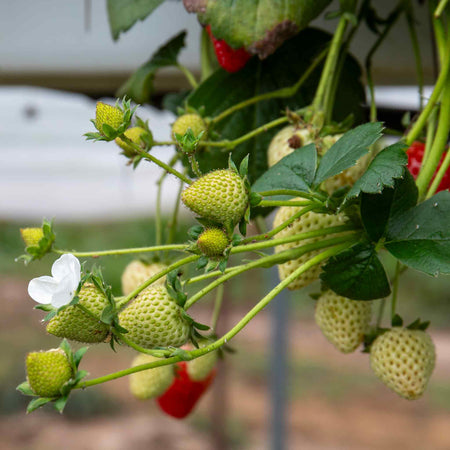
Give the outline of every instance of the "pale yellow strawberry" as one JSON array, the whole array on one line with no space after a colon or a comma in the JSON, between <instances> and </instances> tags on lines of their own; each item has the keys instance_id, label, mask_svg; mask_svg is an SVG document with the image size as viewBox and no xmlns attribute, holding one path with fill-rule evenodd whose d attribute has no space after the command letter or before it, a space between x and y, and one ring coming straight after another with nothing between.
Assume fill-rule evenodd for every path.
<instances>
[{"instance_id":1,"label":"pale yellow strawberry","mask_svg":"<svg viewBox=\"0 0 450 450\"><path fill-rule=\"evenodd\" d=\"M176 134L183 136L187 131L190 128L195 136L198 137L201 132L205 132L201 138L205 140L207 127L205 122L201 116L197 114L193 113L188 113L178 117L172 126L172 135L175 140L176 138Z\"/></svg>"},{"instance_id":2,"label":"pale yellow strawberry","mask_svg":"<svg viewBox=\"0 0 450 450\"><path fill-rule=\"evenodd\" d=\"M229 246L230 241L226 233L222 229L218 228L208 228L198 237L197 244L198 247L203 254L209 257L217 257L223 255L224 251Z\"/></svg>"},{"instance_id":3,"label":"pale yellow strawberry","mask_svg":"<svg viewBox=\"0 0 450 450\"><path fill-rule=\"evenodd\" d=\"M147 264L139 260L132 260L126 267L121 277L122 287L122 291L125 296L129 294L151 277L166 269L166 265L162 263L153 263ZM152 286L160 285L164 285L167 276L163 276L153 283Z\"/></svg>"},{"instance_id":4,"label":"pale yellow strawberry","mask_svg":"<svg viewBox=\"0 0 450 450\"><path fill-rule=\"evenodd\" d=\"M36 228L21 228L20 231L22 238L24 242L27 247L34 246L38 246L39 242L44 236L42 228Z\"/></svg>"},{"instance_id":5,"label":"pale yellow strawberry","mask_svg":"<svg viewBox=\"0 0 450 450\"><path fill-rule=\"evenodd\" d=\"M435 366L435 348L431 337L424 331L395 327L376 338L370 349L370 360L371 368L384 384L405 399L412 400L422 397Z\"/></svg>"},{"instance_id":6,"label":"pale yellow strawberry","mask_svg":"<svg viewBox=\"0 0 450 450\"><path fill-rule=\"evenodd\" d=\"M345 215L334 215L320 214L309 211L297 219L288 226L274 236L280 238L292 236L297 234L334 226L345 225ZM316 250L303 255L297 259L289 261L278 266L280 279L283 280L291 274L301 265L305 263L322 251ZM318 279L321 271L321 265L316 265L309 269L289 284L288 288L292 290L303 288ZM301 211L304 207L282 207L277 211L272 228L276 228L296 214ZM275 252L277 253L308 244L312 244L324 238L322 237L317 237L295 242L279 245L275 247Z\"/></svg>"}]
</instances>

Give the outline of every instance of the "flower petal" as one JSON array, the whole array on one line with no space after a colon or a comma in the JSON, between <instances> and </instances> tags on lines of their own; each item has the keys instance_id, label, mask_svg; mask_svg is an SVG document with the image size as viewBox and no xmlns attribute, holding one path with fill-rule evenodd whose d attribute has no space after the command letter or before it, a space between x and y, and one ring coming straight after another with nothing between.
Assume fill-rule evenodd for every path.
<instances>
[{"instance_id":1,"label":"flower petal","mask_svg":"<svg viewBox=\"0 0 450 450\"><path fill-rule=\"evenodd\" d=\"M78 277L80 277L81 269L80 263L78 259L74 255L70 254L64 254L54 262L51 271L53 276L56 280L60 280L69 274L77 274ZM78 281L77 285L79 283L79 279Z\"/></svg>"},{"instance_id":2,"label":"flower petal","mask_svg":"<svg viewBox=\"0 0 450 450\"><path fill-rule=\"evenodd\" d=\"M54 293L58 290L58 282L53 278L49 276L40 276L42 277L35 278L30 281L28 287L28 293L33 300L39 303L48 304L52 302L52 298Z\"/></svg>"},{"instance_id":3,"label":"flower petal","mask_svg":"<svg viewBox=\"0 0 450 450\"><path fill-rule=\"evenodd\" d=\"M66 277L58 281L58 288L54 291L52 296L51 303L54 307L59 308L70 303L74 296L75 290L78 285L78 282L74 287L73 283L73 279L72 274L68 273Z\"/></svg>"}]
</instances>

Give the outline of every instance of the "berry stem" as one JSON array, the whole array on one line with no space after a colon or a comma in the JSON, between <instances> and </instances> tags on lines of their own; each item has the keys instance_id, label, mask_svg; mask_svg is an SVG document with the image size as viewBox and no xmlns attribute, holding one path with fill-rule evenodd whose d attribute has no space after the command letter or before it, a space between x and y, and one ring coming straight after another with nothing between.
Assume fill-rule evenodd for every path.
<instances>
[{"instance_id":1,"label":"berry stem","mask_svg":"<svg viewBox=\"0 0 450 450\"><path fill-rule=\"evenodd\" d=\"M216 330L222 304L224 296L224 285L222 284L217 289L215 301L213 313L211 321L211 329L214 334Z\"/></svg>"},{"instance_id":2,"label":"berry stem","mask_svg":"<svg viewBox=\"0 0 450 450\"><path fill-rule=\"evenodd\" d=\"M434 13L434 16L437 20L441 16L444 10L447 5L449 0L440 0L440 1Z\"/></svg>"},{"instance_id":3,"label":"berry stem","mask_svg":"<svg viewBox=\"0 0 450 450\"><path fill-rule=\"evenodd\" d=\"M397 261L393 281L393 286L391 304L391 323L396 313L396 310L398 294L399 278L401 270L401 266L400 262Z\"/></svg>"},{"instance_id":4,"label":"berry stem","mask_svg":"<svg viewBox=\"0 0 450 450\"><path fill-rule=\"evenodd\" d=\"M275 207L284 206L291 207L308 206L312 205L312 201L287 201L289 200L282 201L284 200L278 201L270 201L262 200L258 205L258 207Z\"/></svg>"},{"instance_id":5,"label":"berry stem","mask_svg":"<svg viewBox=\"0 0 450 450\"><path fill-rule=\"evenodd\" d=\"M186 352L193 360L205 354L216 350L225 344L235 336L261 311L284 289L296 278L312 267L348 248L352 244L347 243L345 244L337 245L325 251L314 257L299 267L290 275L276 286L247 313L235 326L219 339L210 345L201 348ZM82 389L107 382L116 379L135 373L157 367L173 364L182 360L181 356L174 356L168 358L129 368L100 377L85 381L81 381L74 386L73 389Z\"/></svg>"},{"instance_id":6,"label":"berry stem","mask_svg":"<svg viewBox=\"0 0 450 450\"><path fill-rule=\"evenodd\" d=\"M386 20L386 25L382 33L380 34L368 53L365 62L366 74L367 78L367 82L370 94L370 122L377 122L377 111L375 98L374 91L374 85L372 75L372 61L374 55L389 33L393 26L397 21L403 9L404 0L401 0L399 3L389 15Z\"/></svg>"},{"instance_id":7,"label":"berry stem","mask_svg":"<svg viewBox=\"0 0 450 450\"><path fill-rule=\"evenodd\" d=\"M156 164L162 168L166 171L177 177L183 181L188 184L192 184L192 181L184 175L157 158L152 155L146 151L143 150L136 144L129 139L123 134L119 138L132 147L135 151L146 159Z\"/></svg>"},{"instance_id":8,"label":"berry stem","mask_svg":"<svg viewBox=\"0 0 450 450\"><path fill-rule=\"evenodd\" d=\"M130 301L142 291L154 282L166 275L173 270L184 265L195 261L199 259L201 255L191 255L176 262L169 266L165 269L159 272L145 281L144 283L140 285L128 295L124 299L117 303L117 308L119 309L126 305Z\"/></svg>"},{"instance_id":9,"label":"berry stem","mask_svg":"<svg viewBox=\"0 0 450 450\"><path fill-rule=\"evenodd\" d=\"M119 255L153 252L175 250L179 250L183 251L187 248L187 244L172 244L170 245L165 245L145 247L131 248L118 249L84 252L80 252L68 250L64 250L53 248L52 251L58 254L66 254L70 253L77 257L94 257L94 258L102 256Z\"/></svg>"},{"instance_id":10,"label":"berry stem","mask_svg":"<svg viewBox=\"0 0 450 450\"><path fill-rule=\"evenodd\" d=\"M406 136L406 144L409 146L419 137L428 119L440 97L443 90L447 82L448 76L450 72L450 46L449 44L445 50L445 54L443 57L443 61L441 70L432 93L425 107L422 111L417 120Z\"/></svg>"},{"instance_id":11,"label":"berry stem","mask_svg":"<svg viewBox=\"0 0 450 450\"><path fill-rule=\"evenodd\" d=\"M263 257L255 261L243 265L229 273L227 273L215 280L192 296L186 303L184 309L188 309L199 300L218 286L230 279L242 273L257 267L269 267L290 260L298 258L306 253L340 244L349 246L348 245L355 242L355 235L350 236L343 236L317 242L316 242L275 254Z\"/></svg>"},{"instance_id":12,"label":"berry stem","mask_svg":"<svg viewBox=\"0 0 450 450\"><path fill-rule=\"evenodd\" d=\"M419 194L422 199L426 195L427 189L438 166L442 155L444 153L450 129L450 76L448 76L448 83L443 93L438 125L435 138L434 140L427 159L426 164L422 165L419 175L416 181L417 186L419 190Z\"/></svg>"},{"instance_id":13,"label":"berry stem","mask_svg":"<svg viewBox=\"0 0 450 450\"><path fill-rule=\"evenodd\" d=\"M315 192L313 193L309 193L301 191L285 189L277 189L279 190L274 190L258 192L262 197L268 197L282 195L288 195L296 197L304 198L310 200L319 200L319 201L328 199L320 194Z\"/></svg>"},{"instance_id":14,"label":"berry stem","mask_svg":"<svg viewBox=\"0 0 450 450\"><path fill-rule=\"evenodd\" d=\"M434 195L442 180L450 166L450 151L447 151L446 155L442 163L442 164L437 173L427 193L426 198L429 198Z\"/></svg>"},{"instance_id":15,"label":"berry stem","mask_svg":"<svg viewBox=\"0 0 450 450\"><path fill-rule=\"evenodd\" d=\"M336 31L334 34L321 76L319 83L312 105L315 111L322 111L325 106L325 96L328 84L332 81L338 60L342 43L347 25L347 15L341 15Z\"/></svg>"},{"instance_id":16,"label":"berry stem","mask_svg":"<svg viewBox=\"0 0 450 450\"><path fill-rule=\"evenodd\" d=\"M140 346L135 343L129 339L124 335L123 334L116 331L114 331L114 335L119 339L125 344L131 348L141 353L146 354L160 358L163 358L167 356L170 356L171 352L170 350L159 350L147 349Z\"/></svg>"},{"instance_id":17,"label":"berry stem","mask_svg":"<svg viewBox=\"0 0 450 450\"><path fill-rule=\"evenodd\" d=\"M294 85L276 90L271 92L267 92L253 97L236 104L220 113L215 117L211 119L211 124L216 124L237 111L259 102L275 98L288 98L294 96L323 60L327 54L328 49L325 49L316 57L306 71L302 73L302 75L298 81Z\"/></svg>"},{"instance_id":18,"label":"berry stem","mask_svg":"<svg viewBox=\"0 0 450 450\"><path fill-rule=\"evenodd\" d=\"M179 63L176 66L185 76L192 88L195 89L198 87L198 83L193 74L187 67Z\"/></svg>"},{"instance_id":19,"label":"berry stem","mask_svg":"<svg viewBox=\"0 0 450 450\"><path fill-rule=\"evenodd\" d=\"M183 181L180 180L180 185L178 191L176 200L173 211L172 218L169 224L169 233L168 238L166 243L167 245L171 244L174 240L177 227L178 216L180 203L180 200L182 193L184 185Z\"/></svg>"}]
</instances>

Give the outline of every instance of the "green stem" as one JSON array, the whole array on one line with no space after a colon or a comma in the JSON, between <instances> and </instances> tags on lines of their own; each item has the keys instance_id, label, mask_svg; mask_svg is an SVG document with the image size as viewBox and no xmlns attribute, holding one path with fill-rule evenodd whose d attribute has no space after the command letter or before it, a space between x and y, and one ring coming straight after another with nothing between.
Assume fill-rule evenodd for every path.
<instances>
[{"instance_id":1,"label":"green stem","mask_svg":"<svg viewBox=\"0 0 450 450\"><path fill-rule=\"evenodd\" d=\"M146 354L160 358L166 357L166 356L170 355L171 351L169 350L161 350L147 349L140 346L135 343L129 339L123 334L116 331L114 333L116 337L122 341L123 343L137 351L141 353Z\"/></svg>"},{"instance_id":2,"label":"green stem","mask_svg":"<svg viewBox=\"0 0 450 450\"><path fill-rule=\"evenodd\" d=\"M198 255L191 255L176 262L169 266L165 269L159 272L148 279L129 294L119 303L117 303L118 310L124 306L142 291L150 285L156 281L169 273L177 268L190 263L199 259L201 257Z\"/></svg>"},{"instance_id":3,"label":"green stem","mask_svg":"<svg viewBox=\"0 0 450 450\"><path fill-rule=\"evenodd\" d=\"M278 126L289 121L288 117L281 117L265 124L238 138L233 140L211 141L202 141L198 144L201 146L208 147L224 147L224 151L228 151L233 149L240 144L262 133L266 132L270 129Z\"/></svg>"},{"instance_id":4,"label":"green stem","mask_svg":"<svg viewBox=\"0 0 450 450\"><path fill-rule=\"evenodd\" d=\"M382 320L384 313L386 303L386 299L384 298L382 298L380 303L378 311L376 323L376 327L377 329L380 328Z\"/></svg>"},{"instance_id":5,"label":"green stem","mask_svg":"<svg viewBox=\"0 0 450 450\"><path fill-rule=\"evenodd\" d=\"M202 177L203 174L201 173L196 157L195 159L195 155L189 155L188 158L190 164L193 172L198 178Z\"/></svg>"},{"instance_id":6,"label":"green stem","mask_svg":"<svg viewBox=\"0 0 450 450\"><path fill-rule=\"evenodd\" d=\"M450 166L450 151L447 151L447 152L441 166L438 171L427 193L426 198L429 198L434 195L442 180Z\"/></svg>"},{"instance_id":7,"label":"green stem","mask_svg":"<svg viewBox=\"0 0 450 450\"><path fill-rule=\"evenodd\" d=\"M391 303L391 323L396 313L396 309L398 293L399 277L401 268L401 264L397 260L395 271L393 282L392 298Z\"/></svg>"},{"instance_id":8,"label":"green stem","mask_svg":"<svg viewBox=\"0 0 450 450\"><path fill-rule=\"evenodd\" d=\"M292 86L261 94L236 104L225 110L215 117L211 119L211 123L215 124L219 122L237 111L259 102L275 98L289 98L296 94L300 88L324 59L329 49L326 49L318 55L296 83Z\"/></svg>"},{"instance_id":9,"label":"green stem","mask_svg":"<svg viewBox=\"0 0 450 450\"><path fill-rule=\"evenodd\" d=\"M164 172L160 178L157 183L157 190L156 209L155 214L156 212L155 229L155 241L157 246L161 246L162 240L162 226L161 205L161 201L162 187L163 181L167 173L168 172Z\"/></svg>"},{"instance_id":10,"label":"green stem","mask_svg":"<svg viewBox=\"0 0 450 450\"><path fill-rule=\"evenodd\" d=\"M116 249L112 250L99 250L91 252L80 252L69 250L62 250L55 248L51 250L59 255L63 255L67 253L70 253L78 258L90 258L88 257L97 258L100 256L121 255L128 255L134 253L143 253L156 252L170 250L185 250L188 246L185 244L174 244L170 245L155 245L151 247L123 248Z\"/></svg>"},{"instance_id":11,"label":"green stem","mask_svg":"<svg viewBox=\"0 0 450 450\"><path fill-rule=\"evenodd\" d=\"M282 206L293 207L308 206L312 205L312 201L291 201L287 200L283 201L268 201L262 200L258 205L258 207L277 207Z\"/></svg>"},{"instance_id":12,"label":"green stem","mask_svg":"<svg viewBox=\"0 0 450 450\"><path fill-rule=\"evenodd\" d=\"M213 57L212 54L213 52L211 48L211 41L207 32L204 27L201 34L201 80L203 81L211 75L214 71Z\"/></svg>"},{"instance_id":13,"label":"green stem","mask_svg":"<svg viewBox=\"0 0 450 450\"><path fill-rule=\"evenodd\" d=\"M423 106L423 100L424 78L422 60L418 37L415 22L415 18L413 12L413 6L410 0L408 0L408 5L405 10L407 23L413 50L416 68L416 73L419 91L419 109L422 110Z\"/></svg>"},{"instance_id":14,"label":"green stem","mask_svg":"<svg viewBox=\"0 0 450 450\"><path fill-rule=\"evenodd\" d=\"M144 158L153 162L168 172L177 177L189 185L193 182L184 175L149 153L143 150L137 145L129 139L123 134L119 137L133 148L137 153L144 157Z\"/></svg>"},{"instance_id":15,"label":"green stem","mask_svg":"<svg viewBox=\"0 0 450 450\"><path fill-rule=\"evenodd\" d=\"M324 200L328 197L322 196L318 193L309 193L301 191L285 189L277 189L279 190L274 190L258 192L262 197L268 197L282 195L286 195L303 198L310 200Z\"/></svg>"},{"instance_id":16,"label":"green stem","mask_svg":"<svg viewBox=\"0 0 450 450\"><path fill-rule=\"evenodd\" d=\"M416 181L417 186L419 190L419 194L422 199L426 194L428 187L437 168L445 148L450 130L450 75L448 78L448 84L443 93L438 125L435 138L431 148L425 165L422 165L419 175Z\"/></svg>"},{"instance_id":17,"label":"green stem","mask_svg":"<svg viewBox=\"0 0 450 450\"><path fill-rule=\"evenodd\" d=\"M171 244L174 240L177 226L178 217L180 202L181 195L183 190L183 186L184 184L181 180L175 204L171 221L169 227L169 233L167 241L167 244Z\"/></svg>"},{"instance_id":18,"label":"green stem","mask_svg":"<svg viewBox=\"0 0 450 450\"><path fill-rule=\"evenodd\" d=\"M186 67L183 65L179 63L177 63L177 67L185 76L192 88L195 89L198 87L198 83L191 71Z\"/></svg>"},{"instance_id":19,"label":"green stem","mask_svg":"<svg viewBox=\"0 0 450 450\"><path fill-rule=\"evenodd\" d=\"M348 248L348 244L342 244L329 249L310 259L310 260L299 267L289 276L281 282L253 307L236 325L223 336L213 343L207 346L187 352L193 359L215 350L219 348L228 342L236 335L261 311L284 289L296 278L314 266L345 249ZM126 376L137 372L167 365L173 364L182 360L180 356L176 356L133 367L90 380L84 381L80 381L73 389L81 389L96 385Z\"/></svg>"},{"instance_id":20,"label":"green stem","mask_svg":"<svg viewBox=\"0 0 450 450\"><path fill-rule=\"evenodd\" d=\"M380 34L368 53L365 63L366 70L367 82L369 89L371 99L370 104L370 118L371 122L377 122L377 111L374 93L374 85L372 75L372 63L373 57L376 52L382 43L385 39L395 23L398 19L403 8L403 4L404 0L401 0L399 4L395 8L389 15L386 20L386 25L382 33Z\"/></svg>"},{"instance_id":21,"label":"green stem","mask_svg":"<svg viewBox=\"0 0 450 450\"><path fill-rule=\"evenodd\" d=\"M102 256L119 255L153 252L165 251L174 250L179 250L184 251L188 246L185 244L174 244L170 245L166 245L145 247L131 248L105 250L86 252L80 252L53 248L52 251L58 254L65 254L70 253L77 257L92 257L94 258Z\"/></svg>"},{"instance_id":22,"label":"green stem","mask_svg":"<svg viewBox=\"0 0 450 450\"><path fill-rule=\"evenodd\" d=\"M274 236L293 222L303 215L314 209L314 206L306 207L303 208L287 220L278 226L279 227L274 228L269 232L254 236L251 236L240 242L244 244L257 241L266 240Z\"/></svg>"},{"instance_id":23,"label":"green stem","mask_svg":"<svg viewBox=\"0 0 450 450\"><path fill-rule=\"evenodd\" d=\"M440 1L434 13L434 17L437 19L441 16L444 10L447 5L449 0L440 0Z\"/></svg>"},{"instance_id":24,"label":"green stem","mask_svg":"<svg viewBox=\"0 0 450 450\"><path fill-rule=\"evenodd\" d=\"M321 111L325 107L324 100L327 87L332 81L334 74L345 32L347 24L347 17L343 14L340 18L336 31L334 34L328 54L315 96L312 106L317 111Z\"/></svg>"},{"instance_id":25,"label":"green stem","mask_svg":"<svg viewBox=\"0 0 450 450\"><path fill-rule=\"evenodd\" d=\"M416 122L406 136L406 144L409 146L417 139L425 126L429 117L433 110L446 84L448 76L450 72L450 44L445 53L443 65L432 93L425 107Z\"/></svg>"},{"instance_id":26,"label":"green stem","mask_svg":"<svg viewBox=\"0 0 450 450\"><path fill-rule=\"evenodd\" d=\"M214 334L216 331L218 321L223 300L224 294L224 286L223 284L218 287L216 294L216 296L213 313L211 321L211 329Z\"/></svg>"},{"instance_id":27,"label":"green stem","mask_svg":"<svg viewBox=\"0 0 450 450\"><path fill-rule=\"evenodd\" d=\"M296 259L305 254L316 250L325 248L344 243L353 242L355 241L354 236L342 236L323 241L315 242L309 244L272 255L270 255L248 263L233 271L225 274L203 288L195 294L186 302L185 307L186 311L188 309L199 300L214 289L228 280L242 273L257 267L267 267L282 263L288 260Z\"/></svg>"},{"instance_id":28,"label":"green stem","mask_svg":"<svg viewBox=\"0 0 450 450\"><path fill-rule=\"evenodd\" d=\"M235 254L246 252L257 251L268 248L293 242L299 242L305 240L327 235L342 233L349 231L357 231L350 225L342 225L340 226L332 227L300 233L295 235L282 238L274 239L267 241L233 247L230 253ZM217 270L188 279L186 284L191 284L218 276L222 276L224 273ZM241 269L244 265L240 265L226 268L225 273L229 273L235 270Z\"/></svg>"},{"instance_id":29,"label":"green stem","mask_svg":"<svg viewBox=\"0 0 450 450\"><path fill-rule=\"evenodd\" d=\"M430 153L434 140L436 129L436 124L438 116L438 108L436 105L433 110L427 123L426 139L425 146L424 155L422 161L422 165L425 165Z\"/></svg>"}]
</instances>

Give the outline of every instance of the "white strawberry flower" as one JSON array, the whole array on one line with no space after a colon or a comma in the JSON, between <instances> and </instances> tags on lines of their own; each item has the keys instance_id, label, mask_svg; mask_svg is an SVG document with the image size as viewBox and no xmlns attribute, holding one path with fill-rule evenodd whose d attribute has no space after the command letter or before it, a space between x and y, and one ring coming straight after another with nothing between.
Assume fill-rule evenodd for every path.
<instances>
[{"instance_id":1,"label":"white strawberry flower","mask_svg":"<svg viewBox=\"0 0 450 450\"><path fill-rule=\"evenodd\" d=\"M28 286L28 293L32 299L41 304L50 304L55 307L59 308L70 303L74 296L81 279L81 268L79 260L73 254L64 254L53 263L51 271L52 276L42 276L31 280Z\"/></svg>"}]
</instances>

